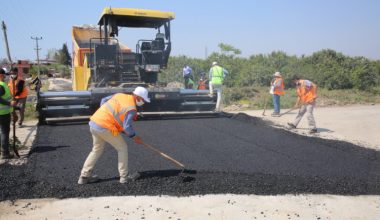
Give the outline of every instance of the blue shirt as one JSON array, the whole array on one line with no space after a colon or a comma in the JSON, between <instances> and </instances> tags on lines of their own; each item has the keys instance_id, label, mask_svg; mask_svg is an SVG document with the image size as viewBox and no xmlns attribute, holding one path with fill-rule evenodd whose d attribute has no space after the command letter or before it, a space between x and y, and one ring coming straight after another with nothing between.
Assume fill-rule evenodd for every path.
<instances>
[{"instance_id":1,"label":"blue shirt","mask_svg":"<svg viewBox=\"0 0 380 220\"><path fill-rule=\"evenodd\" d=\"M192 71L192 70L189 66L185 66L183 69L183 77L185 77L186 75L186 77L191 75Z\"/></svg>"},{"instance_id":2,"label":"blue shirt","mask_svg":"<svg viewBox=\"0 0 380 220\"><path fill-rule=\"evenodd\" d=\"M126 113L126 116L123 122L123 126L124 132L125 133L131 138L135 136L136 134L132 126L133 119L137 112L135 110L131 110ZM98 131L103 132L107 131L107 129L102 127L94 122L90 120L89 124L90 128L94 129ZM113 95L109 96L108 96L102 99L101 102L100 106L101 106L110 99L111 99Z\"/></svg>"}]
</instances>

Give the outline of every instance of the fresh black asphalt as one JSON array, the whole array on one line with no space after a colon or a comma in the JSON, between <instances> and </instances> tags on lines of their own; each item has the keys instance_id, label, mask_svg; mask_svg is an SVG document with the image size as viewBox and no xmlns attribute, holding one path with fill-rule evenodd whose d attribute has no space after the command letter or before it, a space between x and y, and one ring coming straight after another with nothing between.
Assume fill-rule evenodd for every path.
<instances>
[{"instance_id":1,"label":"fresh black asphalt","mask_svg":"<svg viewBox=\"0 0 380 220\"><path fill-rule=\"evenodd\" d=\"M226 117L147 120L135 122L134 128L144 141L171 156L185 165L193 180L184 182L182 177L178 176L180 170L174 164L141 145L137 145L131 139L127 140L129 151L129 169L131 173L141 171L141 178L123 185L118 182L117 161L117 153L112 147L107 146L94 171L102 180L98 183L78 186L77 181L83 164L92 146L92 140L87 123L39 126L36 138L27 164L20 166L0 165L0 201L5 200L32 198L60 198L131 195L169 195L180 196L229 193L238 194L258 194L263 195L311 193L316 194L359 195L380 195L380 152L345 142L303 136L270 126L260 119L241 114Z\"/></svg>"}]
</instances>

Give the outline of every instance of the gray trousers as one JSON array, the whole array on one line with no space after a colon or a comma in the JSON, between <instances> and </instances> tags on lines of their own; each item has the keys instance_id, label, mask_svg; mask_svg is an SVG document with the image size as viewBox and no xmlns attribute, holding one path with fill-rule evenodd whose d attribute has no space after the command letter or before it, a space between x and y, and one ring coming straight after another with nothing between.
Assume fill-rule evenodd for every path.
<instances>
[{"instance_id":1,"label":"gray trousers","mask_svg":"<svg viewBox=\"0 0 380 220\"><path fill-rule=\"evenodd\" d=\"M22 124L24 120L24 115L25 111L26 103L27 98L25 97L26 98L21 98L17 100L17 106L21 109L19 110L14 111L17 113L18 117L18 124L21 125L22 125Z\"/></svg>"},{"instance_id":2,"label":"gray trousers","mask_svg":"<svg viewBox=\"0 0 380 220\"><path fill-rule=\"evenodd\" d=\"M11 118L11 114L7 113L9 114L1 115L0 116L0 137L1 153L5 155L9 154L9 140L10 130Z\"/></svg>"},{"instance_id":3,"label":"gray trousers","mask_svg":"<svg viewBox=\"0 0 380 220\"><path fill-rule=\"evenodd\" d=\"M214 110L218 111L221 111L222 92L222 89L223 85L219 84L215 84L215 85L210 82L209 83L209 88L210 94L213 94L214 90L217 92L217 98L216 109Z\"/></svg>"},{"instance_id":4,"label":"gray trousers","mask_svg":"<svg viewBox=\"0 0 380 220\"><path fill-rule=\"evenodd\" d=\"M118 168L120 177L126 177L128 174L128 148L126 143L121 133L117 136L113 136L111 132L107 131L101 132L94 129L90 128L90 131L92 135L93 141L93 147L85 162L81 171L81 176L86 177L91 176L96 163L102 154L105 148L105 144L108 143L113 147L114 147L118 154Z\"/></svg>"},{"instance_id":5,"label":"gray trousers","mask_svg":"<svg viewBox=\"0 0 380 220\"><path fill-rule=\"evenodd\" d=\"M311 103L304 103L299 110L299 111L293 123L296 127L298 125L302 118L305 113L307 114L307 118L310 129L316 129L316 124L314 119L313 112L313 111L315 107L316 103L315 101Z\"/></svg>"}]
</instances>

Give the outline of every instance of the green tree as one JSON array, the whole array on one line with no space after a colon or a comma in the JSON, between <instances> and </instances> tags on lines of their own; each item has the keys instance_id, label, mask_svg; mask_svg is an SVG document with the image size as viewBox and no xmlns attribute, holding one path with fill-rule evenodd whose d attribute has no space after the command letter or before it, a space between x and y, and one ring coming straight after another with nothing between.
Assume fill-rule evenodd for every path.
<instances>
[{"instance_id":1,"label":"green tree","mask_svg":"<svg viewBox=\"0 0 380 220\"><path fill-rule=\"evenodd\" d=\"M379 77L375 64L370 62L369 60L363 57L359 57L355 59L356 64L352 71L354 86L354 87L359 89L360 90L366 90L368 91L375 86L378 85Z\"/></svg>"},{"instance_id":2,"label":"green tree","mask_svg":"<svg viewBox=\"0 0 380 220\"><path fill-rule=\"evenodd\" d=\"M160 74L160 81L165 82L176 81L183 82L182 69L185 64L190 65L193 70L195 76L194 80L197 80L201 72L208 72L211 66L212 62L216 61L230 73L225 80L225 85L230 88L237 88L257 86L268 86L273 76L274 72L279 71L283 74L286 88L292 87L291 80L294 76L298 76L309 79L317 84L321 88L334 89L349 89L356 88L359 90L370 90L380 85L380 61L371 61L365 58L359 57L352 58L330 49L326 49L316 52L309 56L302 55L301 57L287 55L284 51L275 51L269 54L262 54L252 55L247 58L236 56L241 51L230 45L221 43L219 46L222 52L215 52L205 59L198 59L185 56L170 56L168 68L164 72ZM238 97L246 97L235 94L234 99ZM246 91L242 89L238 91Z\"/></svg>"},{"instance_id":3,"label":"green tree","mask_svg":"<svg viewBox=\"0 0 380 220\"><path fill-rule=\"evenodd\" d=\"M58 57L57 55L58 60L57 60L59 64L70 66L71 64L71 57L68 51L67 45L65 44L63 44L62 49L58 51Z\"/></svg>"},{"instance_id":4,"label":"green tree","mask_svg":"<svg viewBox=\"0 0 380 220\"><path fill-rule=\"evenodd\" d=\"M238 49L228 44L220 43L219 42L218 46L220 49L222 53L223 54L227 54L232 53L234 55L240 55L241 53L242 52Z\"/></svg>"}]
</instances>

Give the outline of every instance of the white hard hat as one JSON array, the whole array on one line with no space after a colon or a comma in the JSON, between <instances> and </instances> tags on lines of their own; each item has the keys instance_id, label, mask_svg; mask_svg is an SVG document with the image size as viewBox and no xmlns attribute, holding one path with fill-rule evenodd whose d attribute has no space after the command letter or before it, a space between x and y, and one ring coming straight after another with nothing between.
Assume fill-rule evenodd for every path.
<instances>
[{"instance_id":1,"label":"white hard hat","mask_svg":"<svg viewBox=\"0 0 380 220\"><path fill-rule=\"evenodd\" d=\"M279 72L275 72L274 75L276 77L281 77L281 73Z\"/></svg>"},{"instance_id":2,"label":"white hard hat","mask_svg":"<svg viewBox=\"0 0 380 220\"><path fill-rule=\"evenodd\" d=\"M148 96L148 90L146 88L139 86L138 88L137 86L133 92L133 94L134 94L144 99L144 101L149 103L150 102L150 98Z\"/></svg>"},{"instance_id":3,"label":"white hard hat","mask_svg":"<svg viewBox=\"0 0 380 220\"><path fill-rule=\"evenodd\" d=\"M218 64L215 60L212 64L213 66Z\"/></svg>"},{"instance_id":4,"label":"white hard hat","mask_svg":"<svg viewBox=\"0 0 380 220\"><path fill-rule=\"evenodd\" d=\"M0 70L0 74L6 74L7 71L6 68L1 68Z\"/></svg>"}]
</instances>

